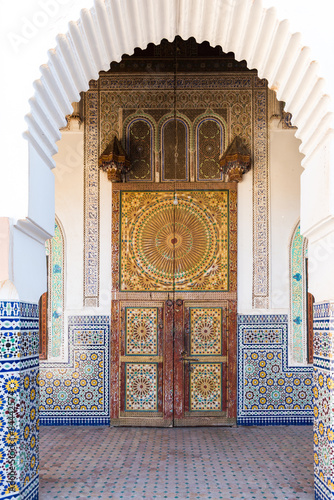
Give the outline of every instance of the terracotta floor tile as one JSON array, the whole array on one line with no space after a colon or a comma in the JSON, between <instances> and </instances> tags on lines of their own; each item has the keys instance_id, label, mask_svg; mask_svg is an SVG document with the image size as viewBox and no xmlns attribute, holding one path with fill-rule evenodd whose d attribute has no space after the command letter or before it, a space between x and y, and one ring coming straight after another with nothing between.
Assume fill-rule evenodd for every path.
<instances>
[{"instance_id":1,"label":"terracotta floor tile","mask_svg":"<svg viewBox=\"0 0 334 500\"><path fill-rule=\"evenodd\" d=\"M242 500L310 500L314 498L313 487L313 467L312 426L281 426L225 428L172 428L164 429L140 428L70 427L42 427L40 435L40 500L95 500L100 499L127 500L131 499L142 500L165 499Z\"/></svg>"}]
</instances>

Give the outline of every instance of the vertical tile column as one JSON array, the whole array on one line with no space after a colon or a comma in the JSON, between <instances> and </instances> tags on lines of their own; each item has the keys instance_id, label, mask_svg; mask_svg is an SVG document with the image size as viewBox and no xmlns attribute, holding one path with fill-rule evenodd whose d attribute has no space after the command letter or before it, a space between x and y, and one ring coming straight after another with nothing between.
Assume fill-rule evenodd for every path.
<instances>
[{"instance_id":1,"label":"vertical tile column","mask_svg":"<svg viewBox=\"0 0 334 500\"><path fill-rule=\"evenodd\" d=\"M38 305L23 303L16 301L0 301L0 449L0 498L10 499L33 500L38 499L38 430L39 424L38 417L39 395L38 387L39 355L38 349L39 337Z\"/></svg>"},{"instance_id":2,"label":"vertical tile column","mask_svg":"<svg viewBox=\"0 0 334 500\"><path fill-rule=\"evenodd\" d=\"M314 385L313 389L314 395L314 471L315 499L325 500L334 499L334 302L327 302L314 305Z\"/></svg>"}]
</instances>

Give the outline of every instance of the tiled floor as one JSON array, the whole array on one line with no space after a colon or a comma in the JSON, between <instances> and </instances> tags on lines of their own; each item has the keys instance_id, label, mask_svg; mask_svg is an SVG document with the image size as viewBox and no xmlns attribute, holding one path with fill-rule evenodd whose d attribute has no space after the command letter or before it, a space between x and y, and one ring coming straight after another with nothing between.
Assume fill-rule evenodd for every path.
<instances>
[{"instance_id":1,"label":"tiled floor","mask_svg":"<svg viewBox=\"0 0 334 500\"><path fill-rule=\"evenodd\" d=\"M290 499L313 499L312 426L275 426L270 427L209 428L171 428L167 429L147 428L69 427L45 427L41 428L40 471L40 500L65 499L133 499L241 499Z\"/></svg>"}]
</instances>

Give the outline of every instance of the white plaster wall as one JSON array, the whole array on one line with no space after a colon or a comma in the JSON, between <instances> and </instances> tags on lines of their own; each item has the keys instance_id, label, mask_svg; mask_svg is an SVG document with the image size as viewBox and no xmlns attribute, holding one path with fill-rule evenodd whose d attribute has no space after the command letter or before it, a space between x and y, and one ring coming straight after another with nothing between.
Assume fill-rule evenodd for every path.
<instances>
[{"instance_id":1,"label":"white plaster wall","mask_svg":"<svg viewBox=\"0 0 334 500\"><path fill-rule=\"evenodd\" d=\"M62 132L62 139L58 142L59 151L55 158L57 167L54 171L55 177L55 189L56 195L55 210L64 230L65 260L65 304L66 310L82 309L83 265L83 191L84 187L83 180L83 132L79 132Z\"/></svg>"},{"instance_id":2,"label":"white plaster wall","mask_svg":"<svg viewBox=\"0 0 334 500\"><path fill-rule=\"evenodd\" d=\"M100 300L99 307L83 307L83 261L84 255L83 251L84 239L83 231L84 225L84 172L83 139L83 128L79 131L64 131L58 145L59 150L55 158L57 167L54 171L55 175L56 201L56 213L62 224L65 236L65 317L72 315L110 315L111 265L111 184L107 179L106 174L101 173L100 182ZM67 330L67 325L65 325L65 333Z\"/></svg>"},{"instance_id":3,"label":"white plaster wall","mask_svg":"<svg viewBox=\"0 0 334 500\"><path fill-rule=\"evenodd\" d=\"M289 251L292 234L296 224L300 218L300 176L302 172L301 162L303 157L298 150L299 141L294 136L295 130L284 130L275 128L270 130L269 138L270 170L270 229L271 251L271 309L289 310L290 287L289 282Z\"/></svg>"},{"instance_id":4,"label":"white plaster wall","mask_svg":"<svg viewBox=\"0 0 334 500\"><path fill-rule=\"evenodd\" d=\"M298 150L299 141L294 137L295 129L285 130L277 128L277 123L269 131L269 180L270 262L270 309L252 309L252 289L253 261L252 257L253 245L252 236L253 232L252 225L252 177L251 173L246 174L238 187L238 314L289 314L289 248L293 230L300 217L300 176L302 171L301 162L303 157Z\"/></svg>"},{"instance_id":5,"label":"white plaster wall","mask_svg":"<svg viewBox=\"0 0 334 500\"><path fill-rule=\"evenodd\" d=\"M111 301L111 223L112 207L111 203L112 197L112 183L109 181L106 173L100 171L100 293L98 314L110 315Z\"/></svg>"},{"instance_id":6,"label":"white plaster wall","mask_svg":"<svg viewBox=\"0 0 334 500\"><path fill-rule=\"evenodd\" d=\"M252 290L253 268L253 201L252 203L253 192L252 187L253 181L252 170L244 175L242 181L238 185L238 266L237 270L238 284L238 313L245 314L254 313L252 306Z\"/></svg>"}]
</instances>

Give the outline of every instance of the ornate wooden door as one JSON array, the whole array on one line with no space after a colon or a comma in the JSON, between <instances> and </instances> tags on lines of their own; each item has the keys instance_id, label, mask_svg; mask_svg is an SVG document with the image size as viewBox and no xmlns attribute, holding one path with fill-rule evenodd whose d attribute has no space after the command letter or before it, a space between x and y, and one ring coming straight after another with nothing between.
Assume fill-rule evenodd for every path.
<instances>
[{"instance_id":1,"label":"ornate wooden door","mask_svg":"<svg viewBox=\"0 0 334 500\"><path fill-rule=\"evenodd\" d=\"M113 281L111 367L111 422L115 425L150 425L154 426L189 425L234 425L236 414L236 191L234 184L221 184L219 189L201 185L192 186L188 184L178 186L177 195L166 185L145 186L145 190L139 192L138 185L126 184L113 193Z\"/></svg>"}]
</instances>

